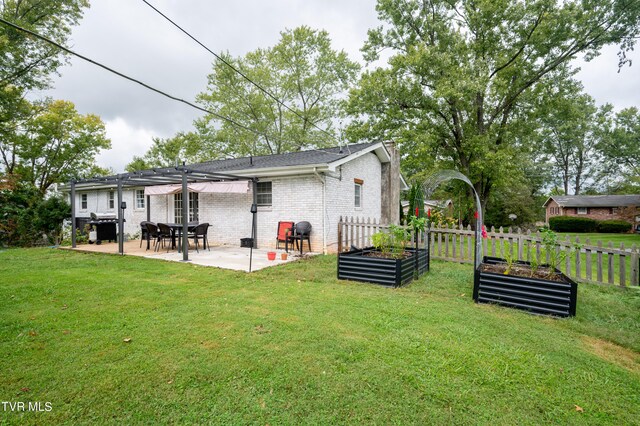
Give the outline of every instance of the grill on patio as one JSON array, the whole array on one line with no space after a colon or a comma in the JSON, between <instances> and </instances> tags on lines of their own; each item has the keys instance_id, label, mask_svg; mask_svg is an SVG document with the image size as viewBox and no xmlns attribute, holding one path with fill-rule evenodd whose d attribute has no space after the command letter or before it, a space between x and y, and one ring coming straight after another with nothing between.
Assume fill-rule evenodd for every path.
<instances>
[{"instance_id":1,"label":"grill on patio","mask_svg":"<svg viewBox=\"0 0 640 426\"><path fill-rule=\"evenodd\" d=\"M95 229L96 233L96 240L95 242L99 244L103 241L117 241L117 226L118 220L115 215L105 215L101 216L93 215L92 216L91 220L87 222L91 227ZM125 221L123 218L123 222Z\"/></svg>"}]
</instances>

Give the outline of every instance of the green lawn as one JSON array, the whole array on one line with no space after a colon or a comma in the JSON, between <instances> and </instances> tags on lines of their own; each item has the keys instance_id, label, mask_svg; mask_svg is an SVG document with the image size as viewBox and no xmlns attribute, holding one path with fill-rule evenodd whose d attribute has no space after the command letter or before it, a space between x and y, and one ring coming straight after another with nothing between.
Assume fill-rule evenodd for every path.
<instances>
[{"instance_id":1,"label":"green lawn","mask_svg":"<svg viewBox=\"0 0 640 426\"><path fill-rule=\"evenodd\" d=\"M634 244L640 248L640 234L622 234L592 233L558 233L559 239L564 240L568 235L571 242L574 242L578 236L581 244L585 244L587 238L590 240L590 244L596 246L598 241L602 241L604 247L608 246L609 242L613 243L614 247L619 248L621 243L624 243L625 248L631 248Z\"/></svg>"},{"instance_id":2,"label":"green lawn","mask_svg":"<svg viewBox=\"0 0 640 426\"><path fill-rule=\"evenodd\" d=\"M51 401L53 411L40 413L0 412L0 424L106 423L117 424L188 423L248 424L525 424L637 424L640 414L640 290L582 284L579 289L577 318L563 320L529 315L519 311L472 303L472 266L438 262L419 281L399 290L336 280L335 256L324 256L248 274L140 258L78 253L48 249L0 251L0 401Z\"/></svg>"}]
</instances>

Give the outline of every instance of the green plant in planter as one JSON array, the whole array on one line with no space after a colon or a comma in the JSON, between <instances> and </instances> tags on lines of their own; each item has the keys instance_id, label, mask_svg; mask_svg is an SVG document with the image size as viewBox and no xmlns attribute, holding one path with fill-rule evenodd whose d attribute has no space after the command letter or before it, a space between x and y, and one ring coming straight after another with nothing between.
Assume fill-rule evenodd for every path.
<instances>
[{"instance_id":1,"label":"green plant in planter","mask_svg":"<svg viewBox=\"0 0 640 426\"><path fill-rule=\"evenodd\" d=\"M513 253L513 249L511 243L504 241L503 248L503 256L507 265L507 267L504 273L505 275L509 275L511 272L511 270L516 259L516 257Z\"/></svg>"},{"instance_id":2,"label":"green plant in planter","mask_svg":"<svg viewBox=\"0 0 640 426\"><path fill-rule=\"evenodd\" d=\"M535 251L534 251L532 246L530 244L529 249L529 255L530 273L530 277L534 277L537 272L539 268L540 264L539 258L536 255Z\"/></svg>"},{"instance_id":3,"label":"green plant in planter","mask_svg":"<svg viewBox=\"0 0 640 426\"><path fill-rule=\"evenodd\" d=\"M390 225L388 230L379 232L372 235L372 244L377 249L386 257L395 258L401 258L410 239L410 234L406 228L394 225Z\"/></svg>"},{"instance_id":4,"label":"green plant in planter","mask_svg":"<svg viewBox=\"0 0 640 426\"><path fill-rule=\"evenodd\" d=\"M549 229L542 232L543 252L546 254L550 268L554 271L559 268L569 255L577 250L581 250L581 245L577 244L574 244L565 248L565 250L558 250L559 243L557 234Z\"/></svg>"}]
</instances>

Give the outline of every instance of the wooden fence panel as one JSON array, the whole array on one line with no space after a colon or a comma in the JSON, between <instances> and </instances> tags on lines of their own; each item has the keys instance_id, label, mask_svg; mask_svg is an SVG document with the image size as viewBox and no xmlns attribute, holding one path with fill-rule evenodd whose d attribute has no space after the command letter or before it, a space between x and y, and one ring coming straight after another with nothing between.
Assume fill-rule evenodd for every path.
<instances>
[{"instance_id":1,"label":"wooden fence panel","mask_svg":"<svg viewBox=\"0 0 640 426\"><path fill-rule=\"evenodd\" d=\"M636 286L640 285L640 248L634 244L630 249L622 245L616 249L611 242L605 248L601 241L597 241L595 246L588 238L583 243L578 237L573 244L568 237L558 243L554 250L558 260L565 254L563 264L558 266L562 268L568 276L578 280L603 284L615 284ZM484 255L504 257L506 250L510 250L517 259L529 261L535 256L539 263L550 263L551 252L543 247L542 238L539 232L533 233L529 231L522 233L520 229L491 228L488 238L481 243ZM475 233L470 226L453 228L432 225L429 235L431 258L464 263L473 263L475 250ZM389 226L368 218L341 217L338 226L338 248L340 252L350 250L352 246L360 248L372 246L372 235L378 232L388 230Z\"/></svg>"}]
</instances>

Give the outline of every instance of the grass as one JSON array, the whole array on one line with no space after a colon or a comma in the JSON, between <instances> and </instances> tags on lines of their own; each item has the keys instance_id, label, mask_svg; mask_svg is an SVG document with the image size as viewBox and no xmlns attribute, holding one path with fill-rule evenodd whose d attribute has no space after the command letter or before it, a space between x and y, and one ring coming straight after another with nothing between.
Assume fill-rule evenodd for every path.
<instances>
[{"instance_id":1,"label":"grass","mask_svg":"<svg viewBox=\"0 0 640 426\"><path fill-rule=\"evenodd\" d=\"M568 235L571 242L575 242L577 236L579 239L581 244L585 244L587 238L590 240L590 245L597 246L597 241L602 241L604 247L607 247L610 242L613 243L614 247L619 248L621 243L624 243L625 248L631 248L635 244L640 248L640 234L624 234L616 233L618 234L596 233L558 233L559 239L564 240Z\"/></svg>"},{"instance_id":2,"label":"grass","mask_svg":"<svg viewBox=\"0 0 640 426\"><path fill-rule=\"evenodd\" d=\"M435 261L431 272L406 288L396 289L335 280L335 256L323 256L249 274L140 258L78 253L46 249L0 251L0 401L49 401L53 411L40 413L0 412L0 424L106 423L111 424L188 423L247 424L330 424L334 423L421 424L634 424L640 417L640 291L580 284L577 317L563 320L533 316L518 311L471 302L472 267Z\"/></svg>"}]
</instances>

